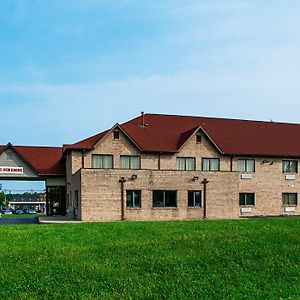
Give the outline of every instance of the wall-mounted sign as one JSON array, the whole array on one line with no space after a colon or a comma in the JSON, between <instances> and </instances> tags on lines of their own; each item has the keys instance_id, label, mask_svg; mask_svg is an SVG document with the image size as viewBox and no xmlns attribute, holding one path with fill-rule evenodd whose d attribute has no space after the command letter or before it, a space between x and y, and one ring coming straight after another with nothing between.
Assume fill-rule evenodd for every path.
<instances>
[{"instance_id":1,"label":"wall-mounted sign","mask_svg":"<svg viewBox=\"0 0 300 300\"><path fill-rule=\"evenodd\" d=\"M5 174L18 175L22 175L24 172L23 167L14 167L0 166L0 174Z\"/></svg>"}]
</instances>

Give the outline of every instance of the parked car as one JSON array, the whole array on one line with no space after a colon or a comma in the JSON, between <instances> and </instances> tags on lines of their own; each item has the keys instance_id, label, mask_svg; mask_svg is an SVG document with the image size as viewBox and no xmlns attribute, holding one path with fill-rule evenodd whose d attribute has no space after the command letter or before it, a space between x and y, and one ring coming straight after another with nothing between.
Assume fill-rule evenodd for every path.
<instances>
[{"instance_id":1,"label":"parked car","mask_svg":"<svg viewBox=\"0 0 300 300\"><path fill-rule=\"evenodd\" d=\"M21 209L16 209L15 212L15 214L20 214L18 215L23 214L23 210Z\"/></svg>"},{"instance_id":2,"label":"parked car","mask_svg":"<svg viewBox=\"0 0 300 300\"><path fill-rule=\"evenodd\" d=\"M30 209L29 209L27 213L30 214L36 214L36 210Z\"/></svg>"},{"instance_id":3,"label":"parked car","mask_svg":"<svg viewBox=\"0 0 300 300\"><path fill-rule=\"evenodd\" d=\"M3 210L3 214L8 215L9 215L13 213L13 210L9 208L7 208Z\"/></svg>"}]
</instances>

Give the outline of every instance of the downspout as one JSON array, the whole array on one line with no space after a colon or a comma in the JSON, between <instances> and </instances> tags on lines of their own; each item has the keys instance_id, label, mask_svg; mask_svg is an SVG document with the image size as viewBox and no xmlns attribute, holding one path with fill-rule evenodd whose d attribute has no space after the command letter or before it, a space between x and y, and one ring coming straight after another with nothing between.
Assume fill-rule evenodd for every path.
<instances>
[{"instance_id":1,"label":"downspout","mask_svg":"<svg viewBox=\"0 0 300 300\"><path fill-rule=\"evenodd\" d=\"M209 182L205 177L203 181L202 180L203 188L203 219L206 219L207 217L207 185Z\"/></svg>"},{"instance_id":2,"label":"downspout","mask_svg":"<svg viewBox=\"0 0 300 300\"><path fill-rule=\"evenodd\" d=\"M120 184L121 182L121 220L124 221L125 219L125 197L124 188L124 184L126 181L127 180L123 177L121 177L119 181Z\"/></svg>"},{"instance_id":3,"label":"downspout","mask_svg":"<svg viewBox=\"0 0 300 300\"><path fill-rule=\"evenodd\" d=\"M159 152L158 155L158 170L161 170L161 152Z\"/></svg>"},{"instance_id":4,"label":"downspout","mask_svg":"<svg viewBox=\"0 0 300 300\"><path fill-rule=\"evenodd\" d=\"M231 156L230 161L230 172L234 171L233 170L233 156Z\"/></svg>"},{"instance_id":5,"label":"downspout","mask_svg":"<svg viewBox=\"0 0 300 300\"><path fill-rule=\"evenodd\" d=\"M84 156L85 152L85 149L83 149L82 152L82 159L81 157L82 163L82 169L86 168L85 167L85 163L84 158L85 160L85 154Z\"/></svg>"}]
</instances>

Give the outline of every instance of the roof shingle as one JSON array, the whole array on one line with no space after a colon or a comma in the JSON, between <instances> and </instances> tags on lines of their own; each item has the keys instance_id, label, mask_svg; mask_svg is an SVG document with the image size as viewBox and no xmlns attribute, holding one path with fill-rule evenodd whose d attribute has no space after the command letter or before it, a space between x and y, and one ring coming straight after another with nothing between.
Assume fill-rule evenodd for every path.
<instances>
[{"instance_id":1,"label":"roof shingle","mask_svg":"<svg viewBox=\"0 0 300 300\"><path fill-rule=\"evenodd\" d=\"M150 114L145 114L144 119L147 126L142 126L142 117L140 116L120 125L128 134L133 141L144 151L163 152L176 152L185 142L197 127L202 127L223 154L234 155L252 155L300 157L300 124L254 121L233 119L202 117L185 116ZM106 131L100 134L73 145L79 147L87 146L92 147L108 132Z\"/></svg>"}]
</instances>

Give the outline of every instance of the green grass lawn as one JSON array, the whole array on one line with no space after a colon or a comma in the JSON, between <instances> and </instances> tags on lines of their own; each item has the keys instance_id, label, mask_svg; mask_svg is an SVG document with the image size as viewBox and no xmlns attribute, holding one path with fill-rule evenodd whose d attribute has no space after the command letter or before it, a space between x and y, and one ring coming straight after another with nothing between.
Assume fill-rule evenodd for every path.
<instances>
[{"instance_id":1,"label":"green grass lawn","mask_svg":"<svg viewBox=\"0 0 300 300\"><path fill-rule=\"evenodd\" d=\"M254 219L227 221L143 222L89 223L50 225L10 225L0 226L1 235L0 248L1 263L0 272L0 299L300 299L300 217L286 219Z\"/></svg>"}]
</instances>

